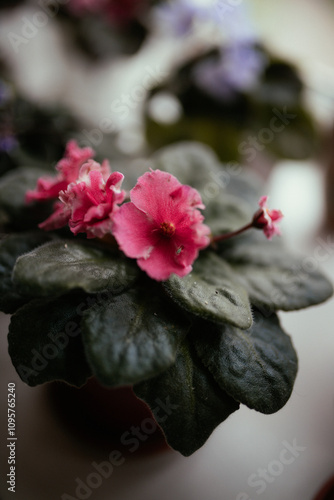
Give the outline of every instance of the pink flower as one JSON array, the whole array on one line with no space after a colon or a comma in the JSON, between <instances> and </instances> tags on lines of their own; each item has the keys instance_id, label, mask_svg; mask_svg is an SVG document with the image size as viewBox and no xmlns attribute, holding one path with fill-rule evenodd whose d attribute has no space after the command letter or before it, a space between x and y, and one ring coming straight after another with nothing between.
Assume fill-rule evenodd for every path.
<instances>
[{"instance_id":1,"label":"pink flower","mask_svg":"<svg viewBox=\"0 0 334 500\"><path fill-rule=\"evenodd\" d=\"M148 6L148 0L121 0L123 1L115 0L109 0L109 4L107 9L107 13L111 21L117 24L123 25L130 22L132 20L138 15L146 10Z\"/></svg>"},{"instance_id":2,"label":"pink flower","mask_svg":"<svg viewBox=\"0 0 334 500\"><path fill-rule=\"evenodd\" d=\"M59 172L56 177L50 176L40 177L37 182L37 188L33 191L28 191L26 194L26 202L49 200L47 199L57 198L61 190L66 190L69 184L76 181L78 177L80 168L87 160L93 158L94 152L90 147L80 148L75 141L71 139L67 144L64 158L57 163L56 168Z\"/></svg>"},{"instance_id":3,"label":"pink flower","mask_svg":"<svg viewBox=\"0 0 334 500\"><path fill-rule=\"evenodd\" d=\"M278 226L278 222L282 221L283 215L280 210L269 210L266 204L267 204L268 196L262 196L259 201L260 209L254 214L252 226L258 228L263 229L264 233L269 240L275 235L281 235L280 229Z\"/></svg>"},{"instance_id":4,"label":"pink flower","mask_svg":"<svg viewBox=\"0 0 334 500\"><path fill-rule=\"evenodd\" d=\"M68 8L74 15L81 16L89 14L97 14L109 18L110 22L121 25L131 21L133 19L148 6L148 0L69 0Z\"/></svg>"},{"instance_id":5,"label":"pink flower","mask_svg":"<svg viewBox=\"0 0 334 500\"><path fill-rule=\"evenodd\" d=\"M189 186L181 184L172 174L158 170L148 172L140 177L136 185L130 192L131 202L122 205L114 217L113 233L121 249L128 257L136 258L139 266L144 271L152 278L158 280L165 280L173 273L183 277L192 271L192 262L197 258L199 250L209 245L210 241L208 236L210 229L202 223L204 217L197 208L205 208L198 192Z\"/></svg>"},{"instance_id":6,"label":"pink flower","mask_svg":"<svg viewBox=\"0 0 334 500\"><path fill-rule=\"evenodd\" d=\"M55 203L54 212L47 220L38 226L46 230L52 230L62 227L68 223L71 230L75 235L81 232L86 232L88 238L102 237L107 233L111 232L113 214L119 208L117 204L124 202L125 192L120 189L124 176L118 172L111 173L109 165L106 159L101 165L93 160L90 160L81 167L77 181L70 183L65 191L61 191L59 195L60 202Z\"/></svg>"}]
</instances>

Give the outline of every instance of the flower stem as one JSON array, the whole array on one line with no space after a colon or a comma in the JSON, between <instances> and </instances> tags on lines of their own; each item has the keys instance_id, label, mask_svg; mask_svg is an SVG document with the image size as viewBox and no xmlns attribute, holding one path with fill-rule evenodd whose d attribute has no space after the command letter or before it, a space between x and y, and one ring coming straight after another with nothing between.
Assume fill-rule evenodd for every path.
<instances>
[{"instance_id":1,"label":"flower stem","mask_svg":"<svg viewBox=\"0 0 334 500\"><path fill-rule=\"evenodd\" d=\"M254 221L252 220L251 222L239 229L235 231L227 233L214 237L211 238L211 243L214 247L217 242L218 242L229 239L240 234L249 229L253 227L254 227Z\"/></svg>"}]
</instances>

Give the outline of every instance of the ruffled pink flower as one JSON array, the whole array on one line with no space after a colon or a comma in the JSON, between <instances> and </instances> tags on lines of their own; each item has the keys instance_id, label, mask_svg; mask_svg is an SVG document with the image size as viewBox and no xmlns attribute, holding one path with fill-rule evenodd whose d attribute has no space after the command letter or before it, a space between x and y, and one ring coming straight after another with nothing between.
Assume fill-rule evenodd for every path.
<instances>
[{"instance_id":1,"label":"ruffled pink flower","mask_svg":"<svg viewBox=\"0 0 334 500\"><path fill-rule=\"evenodd\" d=\"M75 235L82 232L86 232L88 238L102 237L106 234L111 232L113 215L118 208L118 204L124 202L125 192L121 190L121 186L124 176L118 172L111 173L109 165L106 159L101 165L93 160L90 160L81 167L78 180L69 184L66 190L60 192L59 196L60 202L55 203L54 212L47 220L38 226L46 230L53 230L62 227L68 223L71 230Z\"/></svg>"},{"instance_id":2,"label":"ruffled pink flower","mask_svg":"<svg viewBox=\"0 0 334 500\"><path fill-rule=\"evenodd\" d=\"M192 262L197 258L199 250L209 245L210 241L209 236L210 228L201 222L205 219L197 208L205 208L198 192L189 186L181 184L172 174L158 170L148 172L140 177L136 185L130 192L131 202L122 205L114 217L113 233L121 249L128 257L136 258L139 266L144 271L152 278L158 280L165 280L173 273L183 277L192 271Z\"/></svg>"},{"instance_id":3,"label":"ruffled pink flower","mask_svg":"<svg viewBox=\"0 0 334 500\"><path fill-rule=\"evenodd\" d=\"M275 235L280 235L281 233L278 223L282 220L283 216L282 212L279 210L268 210L267 204L268 196L262 196L259 201L260 209L256 212L254 216L252 226L258 228L263 229L264 233L269 240Z\"/></svg>"},{"instance_id":4,"label":"ruffled pink flower","mask_svg":"<svg viewBox=\"0 0 334 500\"><path fill-rule=\"evenodd\" d=\"M47 200L58 197L60 191L65 190L70 183L76 181L78 177L80 168L85 162L93 157L94 152L90 147L80 148L75 141L71 139L67 144L64 158L59 161L56 166L56 170L59 172L57 176L45 176L38 179L36 190L26 192L26 202Z\"/></svg>"}]
</instances>

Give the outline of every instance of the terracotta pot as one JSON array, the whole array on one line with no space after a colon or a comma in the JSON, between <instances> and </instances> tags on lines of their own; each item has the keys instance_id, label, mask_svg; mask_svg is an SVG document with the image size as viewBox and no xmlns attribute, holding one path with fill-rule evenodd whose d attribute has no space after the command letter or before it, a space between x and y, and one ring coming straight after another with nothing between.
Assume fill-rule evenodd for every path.
<instances>
[{"instance_id":1,"label":"terracotta pot","mask_svg":"<svg viewBox=\"0 0 334 500\"><path fill-rule=\"evenodd\" d=\"M325 141L324 148L325 153L324 161L326 165L324 189L325 189L325 201L324 228L323 228L326 233L334 233L334 145L333 141L334 137L334 127L333 127L326 142Z\"/></svg>"},{"instance_id":2,"label":"terracotta pot","mask_svg":"<svg viewBox=\"0 0 334 500\"><path fill-rule=\"evenodd\" d=\"M127 386L110 389L102 386L95 378L90 378L82 388L76 388L61 382L50 383L48 388L52 403L58 417L71 434L76 436L80 441L85 440L96 445L101 445L110 449L111 446L120 450L124 454L139 454L170 450L163 433L148 406L141 400L136 397L131 386Z\"/></svg>"},{"instance_id":3,"label":"terracotta pot","mask_svg":"<svg viewBox=\"0 0 334 500\"><path fill-rule=\"evenodd\" d=\"M334 500L334 476L332 476L325 484L318 493L314 499L315 500Z\"/></svg>"}]
</instances>

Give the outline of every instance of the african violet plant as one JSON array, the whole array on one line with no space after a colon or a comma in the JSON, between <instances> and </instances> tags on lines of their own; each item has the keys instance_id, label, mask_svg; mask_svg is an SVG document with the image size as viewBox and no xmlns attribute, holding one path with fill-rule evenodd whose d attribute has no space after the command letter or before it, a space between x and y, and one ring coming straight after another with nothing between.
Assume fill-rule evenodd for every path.
<instances>
[{"instance_id":1,"label":"african violet plant","mask_svg":"<svg viewBox=\"0 0 334 500\"><path fill-rule=\"evenodd\" d=\"M112 173L106 160L101 164L95 162L91 148L81 148L71 140L62 160L57 163L57 175L45 176L45 171L24 168L3 176L0 182L0 208L7 233L0 242L1 310L12 315L8 336L10 357L22 380L31 386L59 379L79 388L92 376L107 387L131 385L136 395L154 409L156 397L168 399L174 407L172 413L160 424L171 447L188 456L203 445L214 429L242 404L266 414L278 411L290 397L297 371L297 358L291 339L281 328L276 312L303 308L322 302L331 296L333 287L319 271L303 269L301 258L288 254L278 236L281 212L267 209L265 196L259 200L258 182L241 172L230 176L228 188L220 188L218 180L225 170L210 149L197 143L183 143L165 148L148 160L126 164Z\"/></svg>"}]
</instances>

